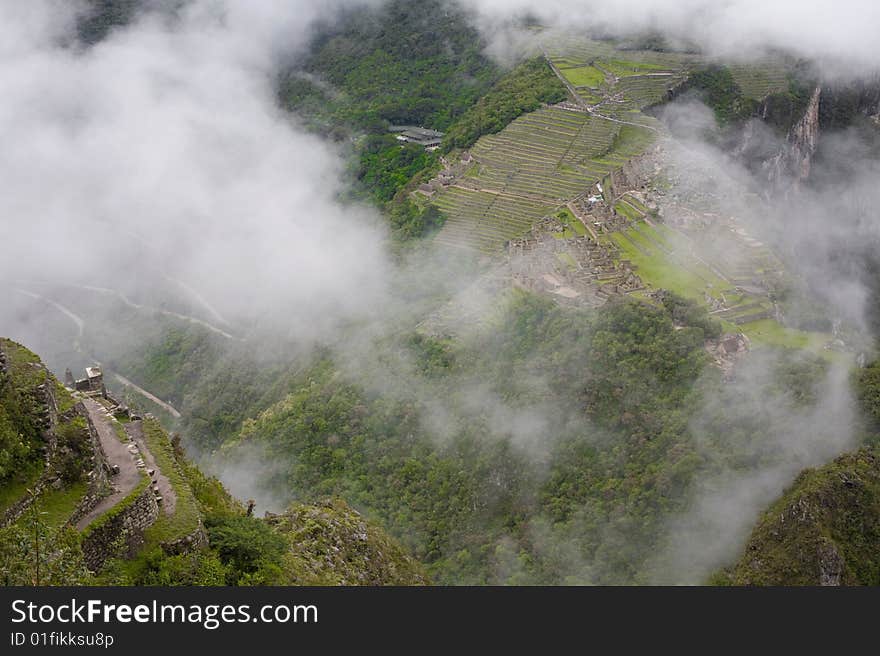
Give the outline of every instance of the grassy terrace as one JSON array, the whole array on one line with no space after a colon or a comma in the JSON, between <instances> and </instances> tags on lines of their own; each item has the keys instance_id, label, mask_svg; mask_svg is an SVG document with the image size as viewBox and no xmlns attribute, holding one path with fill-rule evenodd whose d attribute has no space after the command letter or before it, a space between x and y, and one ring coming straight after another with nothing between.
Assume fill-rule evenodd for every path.
<instances>
[{"instance_id":1,"label":"grassy terrace","mask_svg":"<svg viewBox=\"0 0 880 656\"><path fill-rule=\"evenodd\" d=\"M447 216L447 223L437 237L439 243L487 251L497 250L506 240L526 233L536 221L554 212L560 205L585 192L595 183L645 150L655 137L652 131L595 117L583 112L548 107L516 119L499 134L483 136L471 151L478 163L471 169L463 182L468 188L452 187L441 192L432 202ZM640 117L646 125L650 119Z\"/></svg>"},{"instance_id":2,"label":"grassy terrace","mask_svg":"<svg viewBox=\"0 0 880 656\"><path fill-rule=\"evenodd\" d=\"M138 497L150 484L150 478L144 473L142 473L140 482L124 499L108 510L99 516L86 527L83 533L83 537L86 537L99 528L105 525L115 517L116 517L132 504L133 504Z\"/></svg>"},{"instance_id":3,"label":"grassy terrace","mask_svg":"<svg viewBox=\"0 0 880 656\"><path fill-rule=\"evenodd\" d=\"M20 345L9 340L3 340L2 346L8 358L9 371L18 389L32 389L47 381L47 372L41 365L41 361L37 355Z\"/></svg>"},{"instance_id":4,"label":"grassy terrace","mask_svg":"<svg viewBox=\"0 0 880 656\"><path fill-rule=\"evenodd\" d=\"M731 309L712 315L720 320L727 332L744 332L756 346L769 345L809 350L829 359L846 356L822 348L831 337L826 334L812 333L784 327L770 317L752 321L741 321L771 310L772 306L767 299L737 293L732 285L717 275L705 264L691 256L687 237L662 224L649 225L646 221L638 221L627 230L602 237L616 247L620 259L629 261L634 265L639 276L648 287L668 289L703 304L706 294L717 299L723 295Z\"/></svg>"},{"instance_id":5,"label":"grassy terrace","mask_svg":"<svg viewBox=\"0 0 880 656\"><path fill-rule=\"evenodd\" d=\"M611 41L596 41L579 36L549 32L544 35L544 46L547 56L587 102L598 105L597 115L549 106L517 118L499 133L481 137L470 151L477 163L459 184L467 189L448 188L431 201L444 213L448 221L435 239L444 244L489 252L498 250L506 240L526 233L535 222L584 192L651 146L661 125L639 110L667 99L668 90L683 80L696 57L684 53L618 49ZM634 220L643 217L646 210L628 201L617 210Z\"/></svg>"},{"instance_id":6,"label":"grassy terrace","mask_svg":"<svg viewBox=\"0 0 880 656\"><path fill-rule=\"evenodd\" d=\"M174 513L170 515L161 510L158 520L145 532L145 541L147 546L155 546L187 535L196 530L200 516L193 493L173 453L173 447L167 434L158 421L150 419L144 419L143 426L145 440L160 470L170 481L176 495L176 503Z\"/></svg>"},{"instance_id":7,"label":"grassy terrace","mask_svg":"<svg viewBox=\"0 0 880 656\"><path fill-rule=\"evenodd\" d=\"M789 87L789 68L775 59L763 59L749 64L736 64L729 66L732 76L746 97L760 100L771 94L785 92Z\"/></svg>"},{"instance_id":8,"label":"grassy terrace","mask_svg":"<svg viewBox=\"0 0 880 656\"><path fill-rule=\"evenodd\" d=\"M679 73L698 58L691 54L667 51L663 52L651 50L620 50L610 41L597 41L578 35L549 33L544 41L544 46L549 56L556 66L567 76L568 70L591 66L621 78L661 73Z\"/></svg>"},{"instance_id":9,"label":"grassy terrace","mask_svg":"<svg viewBox=\"0 0 880 656\"><path fill-rule=\"evenodd\" d=\"M773 319L765 319L733 327L749 336L753 343L760 345L778 346L811 351L830 360L851 358L851 355L827 350L822 347L832 338L829 334L807 332L789 328L783 326Z\"/></svg>"},{"instance_id":10,"label":"grassy terrace","mask_svg":"<svg viewBox=\"0 0 880 656\"><path fill-rule=\"evenodd\" d=\"M566 67L568 68L560 67L562 74L573 86L577 87L600 88L605 82L605 76L603 72L595 67L596 66L588 66Z\"/></svg>"},{"instance_id":11,"label":"grassy terrace","mask_svg":"<svg viewBox=\"0 0 880 656\"><path fill-rule=\"evenodd\" d=\"M81 481L59 490L51 489L46 490L42 493L37 501L37 509L41 514L41 519L49 529L60 529L71 516L88 489L88 485L85 481ZM19 523L29 521L29 513L25 513L19 520Z\"/></svg>"},{"instance_id":12,"label":"grassy terrace","mask_svg":"<svg viewBox=\"0 0 880 656\"><path fill-rule=\"evenodd\" d=\"M661 233L643 221L624 231L610 234L607 238L619 249L621 259L630 261L645 284L651 287L668 289L699 302L704 302L706 293L716 298L725 293L733 293L732 287L713 273L704 265L689 255L681 239L674 238L672 233Z\"/></svg>"},{"instance_id":13,"label":"grassy terrace","mask_svg":"<svg viewBox=\"0 0 880 656\"><path fill-rule=\"evenodd\" d=\"M15 503L21 499L27 494L27 490L37 483L44 470L42 461L37 460L30 463L27 468L16 472L12 479L8 481L0 487L0 516L4 513Z\"/></svg>"}]
</instances>

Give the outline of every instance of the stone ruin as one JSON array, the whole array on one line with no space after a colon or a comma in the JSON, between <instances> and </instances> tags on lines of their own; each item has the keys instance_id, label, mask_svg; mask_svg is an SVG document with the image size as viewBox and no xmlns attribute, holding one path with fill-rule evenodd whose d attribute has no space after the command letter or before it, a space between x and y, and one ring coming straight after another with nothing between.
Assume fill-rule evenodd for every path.
<instances>
[{"instance_id":1,"label":"stone ruin","mask_svg":"<svg viewBox=\"0 0 880 656\"><path fill-rule=\"evenodd\" d=\"M707 340L705 344L706 351L712 356L714 364L723 371L725 380L731 380L735 363L750 351L751 345L749 338L743 333L725 334L719 338Z\"/></svg>"},{"instance_id":2,"label":"stone ruin","mask_svg":"<svg viewBox=\"0 0 880 656\"><path fill-rule=\"evenodd\" d=\"M99 366L95 365L84 370L86 374L85 378L75 380L71 371L68 367L65 372L65 385L69 390L81 392L89 396L106 396L107 393L103 378L103 372Z\"/></svg>"},{"instance_id":3,"label":"stone ruin","mask_svg":"<svg viewBox=\"0 0 880 656\"><path fill-rule=\"evenodd\" d=\"M565 230L565 226L555 217L546 217L533 228L525 237L511 240L507 244L508 266L514 285L536 292L554 294L558 300L569 304L593 306L601 305L609 297L642 289L644 284L627 261L615 261L615 254L610 246L603 245L586 236L562 238L557 236Z\"/></svg>"}]
</instances>

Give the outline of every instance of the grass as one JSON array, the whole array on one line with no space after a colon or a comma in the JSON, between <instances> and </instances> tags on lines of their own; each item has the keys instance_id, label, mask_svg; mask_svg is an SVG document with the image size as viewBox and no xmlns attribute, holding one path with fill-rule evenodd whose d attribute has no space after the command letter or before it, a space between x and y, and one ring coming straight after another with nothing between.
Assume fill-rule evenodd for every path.
<instances>
[{"instance_id":1,"label":"grass","mask_svg":"<svg viewBox=\"0 0 880 656\"><path fill-rule=\"evenodd\" d=\"M649 256L642 253L620 233L611 234L611 239L619 247L624 258L630 261L636 268L637 273L644 283L652 287L666 289L700 302L704 302L703 293L707 286L705 282L694 274L675 264L668 261L665 255L654 249Z\"/></svg>"},{"instance_id":2,"label":"grass","mask_svg":"<svg viewBox=\"0 0 880 656\"><path fill-rule=\"evenodd\" d=\"M837 354L822 347L830 340L831 336L823 333L813 333L784 327L772 319L765 319L738 326L737 328L749 337L753 342L770 346L778 346L796 349L807 350L830 359L846 354Z\"/></svg>"},{"instance_id":3,"label":"grass","mask_svg":"<svg viewBox=\"0 0 880 656\"><path fill-rule=\"evenodd\" d=\"M571 254L567 253L558 253L556 256L561 262L571 269L577 269L577 263Z\"/></svg>"},{"instance_id":4,"label":"grass","mask_svg":"<svg viewBox=\"0 0 880 656\"><path fill-rule=\"evenodd\" d=\"M6 510L23 497L27 493L27 489L34 485L40 477L43 471L43 464L42 460L35 460L30 463L27 469L17 472L14 479L4 484L0 488L0 514L4 514Z\"/></svg>"},{"instance_id":5,"label":"grass","mask_svg":"<svg viewBox=\"0 0 880 656\"><path fill-rule=\"evenodd\" d=\"M632 221L636 221L643 216L634 208L622 201L619 201L614 204L614 208L617 213Z\"/></svg>"},{"instance_id":6,"label":"grass","mask_svg":"<svg viewBox=\"0 0 880 656\"><path fill-rule=\"evenodd\" d=\"M649 210L645 205L634 196L630 194L626 194L620 199L626 201L630 205L637 209L643 214L647 214Z\"/></svg>"},{"instance_id":7,"label":"grass","mask_svg":"<svg viewBox=\"0 0 880 656\"><path fill-rule=\"evenodd\" d=\"M587 230L581 221L574 216L570 210L566 208L563 208L556 213L556 217L569 228L565 232L570 236L584 236L587 234Z\"/></svg>"},{"instance_id":8,"label":"grass","mask_svg":"<svg viewBox=\"0 0 880 656\"><path fill-rule=\"evenodd\" d=\"M662 72L669 71L669 67L661 64L646 62L643 61L639 62L635 61L614 59L612 60L599 61L598 63L601 67L619 77L631 76L654 72Z\"/></svg>"},{"instance_id":9,"label":"grass","mask_svg":"<svg viewBox=\"0 0 880 656\"><path fill-rule=\"evenodd\" d=\"M145 419L143 423L144 438L150 451L153 455L159 469L170 481L176 495L175 512L169 516L162 510L156 522L144 532L147 545L156 545L185 536L196 530L200 516L193 493L173 453L173 447L166 432L156 420Z\"/></svg>"},{"instance_id":10,"label":"grass","mask_svg":"<svg viewBox=\"0 0 880 656\"><path fill-rule=\"evenodd\" d=\"M645 284L650 287L667 289L705 305L705 294L718 298L722 293L726 296L732 291L727 283L716 275L704 265L686 254L680 240L675 239L675 233L668 232L661 234L643 221L637 224L638 230L631 228L623 233L613 233L610 237L611 241L619 247L622 259L629 260L636 268L636 272Z\"/></svg>"},{"instance_id":11,"label":"grass","mask_svg":"<svg viewBox=\"0 0 880 656\"><path fill-rule=\"evenodd\" d=\"M122 424L118 421L112 421L111 419L111 424L116 435L119 440L124 443L128 443L128 437Z\"/></svg>"},{"instance_id":12,"label":"grass","mask_svg":"<svg viewBox=\"0 0 880 656\"><path fill-rule=\"evenodd\" d=\"M82 498L88 490L88 486L85 481L81 481L59 490L49 489L42 493L37 502L38 510L43 513L43 520L48 527L52 529L60 528L71 516Z\"/></svg>"},{"instance_id":13,"label":"grass","mask_svg":"<svg viewBox=\"0 0 880 656\"><path fill-rule=\"evenodd\" d=\"M74 408L76 402L70 392L56 380L54 381L55 391L55 395L58 407L58 413L63 414Z\"/></svg>"},{"instance_id":14,"label":"grass","mask_svg":"<svg viewBox=\"0 0 880 656\"><path fill-rule=\"evenodd\" d=\"M10 340L3 339L4 349L8 357L8 362L11 375L15 378L17 387L35 388L46 381L47 371L41 366L41 362L38 356L24 347Z\"/></svg>"},{"instance_id":15,"label":"grass","mask_svg":"<svg viewBox=\"0 0 880 656\"><path fill-rule=\"evenodd\" d=\"M83 539L99 528L105 525L131 505L150 484L150 478L144 473L142 473L140 482L123 500L99 516L86 527L83 533Z\"/></svg>"},{"instance_id":16,"label":"grass","mask_svg":"<svg viewBox=\"0 0 880 656\"><path fill-rule=\"evenodd\" d=\"M581 66L581 67L561 69L562 74L570 83L576 87L582 87L599 88L605 81L605 77L603 73L593 66Z\"/></svg>"}]
</instances>

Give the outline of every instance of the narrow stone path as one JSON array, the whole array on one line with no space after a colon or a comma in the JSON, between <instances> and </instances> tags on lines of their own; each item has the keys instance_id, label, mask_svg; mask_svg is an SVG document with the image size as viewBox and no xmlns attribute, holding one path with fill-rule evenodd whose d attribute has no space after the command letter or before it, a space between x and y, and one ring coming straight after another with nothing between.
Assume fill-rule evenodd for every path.
<instances>
[{"instance_id":1,"label":"narrow stone path","mask_svg":"<svg viewBox=\"0 0 880 656\"><path fill-rule=\"evenodd\" d=\"M173 514L176 506L176 495L169 479L162 473L157 464L153 455L147 446L144 435L142 421L133 421L125 425L125 430L127 434L137 445L146 464L147 469L155 470L153 478L162 498L161 506L167 515Z\"/></svg>"},{"instance_id":2,"label":"narrow stone path","mask_svg":"<svg viewBox=\"0 0 880 656\"><path fill-rule=\"evenodd\" d=\"M135 456L129 451L128 444L122 442L117 435L112 425L107 411L102 405L91 399L84 399L83 402L90 418L95 427L103 450L109 463L119 468L119 473L112 476L110 481L114 488L114 492L100 501L94 508L77 522L76 528L81 531L97 518L123 500L136 488L141 481L141 473L137 466Z\"/></svg>"}]
</instances>

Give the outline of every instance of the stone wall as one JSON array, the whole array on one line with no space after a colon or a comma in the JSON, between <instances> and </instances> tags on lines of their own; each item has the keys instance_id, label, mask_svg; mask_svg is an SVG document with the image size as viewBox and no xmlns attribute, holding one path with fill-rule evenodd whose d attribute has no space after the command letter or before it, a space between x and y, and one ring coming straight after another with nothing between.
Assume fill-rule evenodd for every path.
<instances>
[{"instance_id":1,"label":"stone wall","mask_svg":"<svg viewBox=\"0 0 880 656\"><path fill-rule=\"evenodd\" d=\"M95 572L101 569L107 560L114 557L132 557L144 543L144 531L155 522L159 515L159 507L151 488L148 484L139 495L122 510L113 509L116 514L91 529L83 539L82 548L86 565L90 571Z\"/></svg>"},{"instance_id":2,"label":"stone wall","mask_svg":"<svg viewBox=\"0 0 880 656\"><path fill-rule=\"evenodd\" d=\"M654 146L644 153L627 161L622 167L613 171L610 175L613 194L616 198L627 191L640 190L645 190L651 178L656 172L655 167L658 147Z\"/></svg>"},{"instance_id":3,"label":"stone wall","mask_svg":"<svg viewBox=\"0 0 880 656\"><path fill-rule=\"evenodd\" d=\"M204 548L208 546L208 539L200 518L197 529L190 534L169 542L162 543L162 548L165 553L169 555L178 555Z\"/></svg>"},{"instance_id":4,"label":"stone wall","mask_svg":"<svg viewBox=\"0 0 880 656\"><path fill-rule=\"evenodd\" d=\"M26 494L6 509L0 521L0 529L14 523L31 507L35 496L39 496L43 491L45 487L45 479L41 478L32 488L34 495Z\"/></svg>"},{"instance_id":5,"label":"stone wall","mask_svg":"<svg viewBox=\"0 0 880 656\"><path fill-rule=\"evenodd\" d=\"M58 407L51 375L47 372L46 381L34 389L36 400L41 404L40 419L43 439L45 443L44 466L44 471L31 488L32 494L27 494L8 507L0 519L0 527L5 527L17 521L31 506L35 498L39 497L50 482L53 475L51 467L51 461L57 447L57 438L55 432L58 420ZM6 354L0 346L0 371L8 374L8 363Z\"/></svg>"},{"instance_id":6,"label":"stone wall","mask_svg":"<svg viewBox=\"0 0 880 656\"><path fill-rule=\"evenodd\" d=\"M80 519L87 514L106 496L111 492L112 488L109 481L109 467L96 429L82 402L78 402L75 407L77 413L86 418L88 425L89 439L92 467L88 474L89 484L88 490L79 503L67 522L67 526L75 526Z\"/></svg>"}]
</instances>

